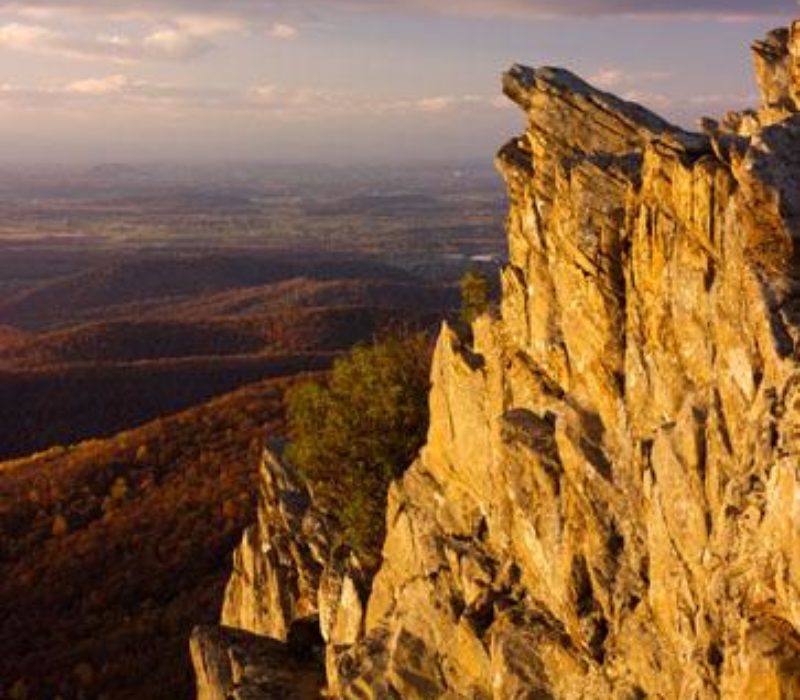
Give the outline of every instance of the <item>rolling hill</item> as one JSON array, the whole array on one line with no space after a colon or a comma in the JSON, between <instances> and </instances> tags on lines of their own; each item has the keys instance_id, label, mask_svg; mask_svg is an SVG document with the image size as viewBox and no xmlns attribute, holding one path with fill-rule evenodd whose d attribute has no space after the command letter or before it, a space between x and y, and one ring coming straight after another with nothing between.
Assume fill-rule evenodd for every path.
<instances>
[{"instance_id":1,"label":"rolling hill","mask_svg":"<svg viewBox=\"0 0 800 700\"><path fill-rule=\"evenodd\" d=\"M19 461L0 463L0 614L0 697L8 697L13 686L37 698L191 698L192 683L186 639L197 620L213 621L218 613L232 549L252 515L259 447L264 434L281 432L282 395L289 381L267 379L203 405L104 440L93 440L68 448L57 448Z\"/></svg>"},{"instance_id":2,"label":"rolling hill","mask_svg":"<svg viewBox=\"0 0 800 700\"><path fill-rule=\"evenodd\" d=\"M301 277L322 280L352 280L368 278L389 281L415 282L415 278L393 266L368 258L336 255L318 255L293 252L264 254L220 253L182 254L174 253L130 258L42 282L0 299L0 323L33 330L67 326L86 319L108 318L108 311L118 307L160 299L170 304L212 293L262 286Z\"/></svg>"}]
</instances>

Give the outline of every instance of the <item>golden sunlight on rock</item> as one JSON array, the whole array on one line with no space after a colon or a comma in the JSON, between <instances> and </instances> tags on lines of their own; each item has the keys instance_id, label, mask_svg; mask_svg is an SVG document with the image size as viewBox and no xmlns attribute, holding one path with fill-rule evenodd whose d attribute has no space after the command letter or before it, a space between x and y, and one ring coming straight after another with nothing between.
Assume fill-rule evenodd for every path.
<instances>
[{"instance_id":1,"label":"golden sunlight on rock","mask_svg":"<svg viewBox=\"0 0 800 700\"><path fill-rule=\"evenodd\" d=\"M756 42L753 52L764 102L758 109L704 123L704 133L687 133L637 105L597 90L564 69L513 67L504 77L504 91L527 114L527 130L500 150L497 162L509 191L509 263L502 273L502 307L476 319L470 344L445 326L433 358L430 436L417 461L390 491L383 559L367 595L357 562L333 554L330 530L275 457L264 460L260 524L244 536L229 589L222 622L285 641L295 622L316 614L321 619L329 693L341 698L743 699L800 698L800 365L797 354L800 335L800 114L800 24ZM274 697L230 682L235 694L202 697Z\"/></svg>"}]
</instances>

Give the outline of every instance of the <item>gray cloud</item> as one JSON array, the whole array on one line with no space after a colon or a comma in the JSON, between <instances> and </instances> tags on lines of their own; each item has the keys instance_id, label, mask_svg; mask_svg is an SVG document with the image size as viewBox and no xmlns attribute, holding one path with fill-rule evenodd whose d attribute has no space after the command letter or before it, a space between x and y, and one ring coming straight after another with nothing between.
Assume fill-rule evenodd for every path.
<instances>
[{"instance_id":1,"label":"gray cloud","mask_svg":"<svg viewBox=\"0 0 800 700\"><path fill-rule=\"evenodd\" d=\"M427 0L329 0L319 6L335 6L374 10L404 9L430 13L436 12L456 15L533 17L540 16L660 16L679 15L729 18L765 16L791 14L799 9L795 0L441 0L433 4Z\"/></svg>"},{"instance_id":2,"label":"gray cloud","mask_svg":"<svg viewBox=\"0 0 800 700\"><path fill-rule=\"evenodd\" d=\"M412 12L422 14L442 14L467 16L524 17L547 16L618 16L689 15L728 18L788 15L799 11L795 0L439 0L435 2L428 0L277 0L269 4L259 0L229 0L224 3L214 0L24 0L18 2L0 2L0 8L31 13L70 12L110 16L133 15L162 17L171 13L226 15L255 19L279 16L302 16L330 10L346 10L380 12Z\"/></svg>"}]
</instances>

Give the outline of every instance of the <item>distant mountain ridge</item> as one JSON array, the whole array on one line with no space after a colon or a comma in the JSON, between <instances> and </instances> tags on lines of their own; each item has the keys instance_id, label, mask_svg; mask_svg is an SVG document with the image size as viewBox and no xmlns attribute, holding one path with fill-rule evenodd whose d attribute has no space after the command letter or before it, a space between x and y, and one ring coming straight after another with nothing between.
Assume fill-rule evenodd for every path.
<instances>
[{"instance_id":1,"label":"distant mountain ridge","mask_svg":"<svg viewBox=\"0 0 800 700\"><path fill-rule=\"evenodd\" d=\"M413 282L414 276L390 265L366 258L279 252L266 255L240 255L212 254L172 255L142 259L125 260L45 283L0 300L0 322L22 328L41 329L55 324L64 325L84 314L94 313L100 315L102 309L160 299L174 303L204 293L208 294L285 282L297 278L325 281L371 278L385 282Z\"/></svg>"}]
</instances>

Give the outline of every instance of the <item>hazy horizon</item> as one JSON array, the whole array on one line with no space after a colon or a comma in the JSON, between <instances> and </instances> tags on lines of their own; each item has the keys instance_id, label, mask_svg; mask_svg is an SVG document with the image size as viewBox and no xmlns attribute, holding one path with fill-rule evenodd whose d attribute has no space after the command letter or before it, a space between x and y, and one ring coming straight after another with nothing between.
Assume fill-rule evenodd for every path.
<instances>
[{"instance_id":1,"label":"hazy horizon","mask_svg":"<svg viewBox=\"0 0 800 700\"><path fill-rule=\"evenodd\" d=\"M701 115L716 115L753 104L757 98L747 45L770 28L786 23L798 9L793 0L766 0L753 10L751 0L701 0L693 3L662 0L572 0L470 0L436 3L419 0L300 0L266 3L237 0L222 5L208 0L122 0L0 1L0 165L39 164L257 162L283 164L345 164L489 161L503 141L522 129L522 116L500 93L500 74L514 62L566 66L599 87L638 102L689 128Z\"/></svg>"}]
</instances>

